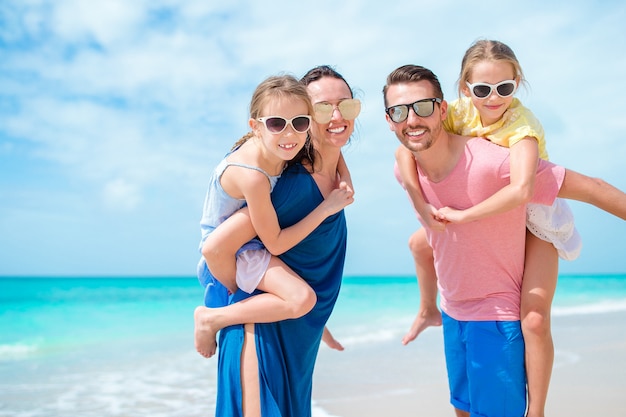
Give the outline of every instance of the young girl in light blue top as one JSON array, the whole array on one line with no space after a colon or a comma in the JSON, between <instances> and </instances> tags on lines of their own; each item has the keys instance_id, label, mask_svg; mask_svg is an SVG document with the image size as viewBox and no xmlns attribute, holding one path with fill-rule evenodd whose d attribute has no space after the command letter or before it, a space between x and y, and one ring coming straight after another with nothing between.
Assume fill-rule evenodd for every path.
<instances>
[{"instance_id":1,"label":"young girl in light blue top","mask_svg":"<svg viewBox=\"0 0 626 417\"><path fill-rule=\"evenodd\" d=\"M291 75L269 77L258 86L251 100L249 125L252 131L243 137L214 171L206 196L201 224L202 236L201 247L221 223L242 207L247 206L253 226L260 240L250 241L235 253L224 253L219 255L236 263L236 282L239 289L251 293L257 289L265 292L242 302L228 305L228 294L236 292L237 288L225 288L220 281L220 277L211 274L204 259L199 260L198 277L205 290L205 305L195 310L195 342L197 351L205 357L214 356L216 349L216 333L222 328L236 324L273 322L301 317L312 309L316 302L316 296L310 286L274 255L282 254L308 235L327 218L353 202L353 193L350 187L344 182L325 199L307 216L293 226L281 229L270 196L276 181L288 165L305 160L313 162L314 154L308 133L310 128L313 110L306 88Z\"/></svg>"}]
</instances>

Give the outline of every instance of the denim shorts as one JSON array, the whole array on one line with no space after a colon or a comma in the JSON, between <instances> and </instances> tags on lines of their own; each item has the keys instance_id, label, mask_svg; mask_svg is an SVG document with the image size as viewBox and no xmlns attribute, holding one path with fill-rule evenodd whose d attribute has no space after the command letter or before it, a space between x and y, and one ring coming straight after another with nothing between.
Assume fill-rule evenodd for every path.
<instances>
[{"instance_id":1,"label":"denim shorts","mask_svg":"<svg viewBox=\"0 0 626 417\"><path fill-rule=\"evenodd\" d=\"M524 357L524 344L520 321L458 321L442 312L446 364L448 375L451 403L456 408L470 413L471 417L524 417L526 408L526 379Z\"/></svg>"}]
</instances>

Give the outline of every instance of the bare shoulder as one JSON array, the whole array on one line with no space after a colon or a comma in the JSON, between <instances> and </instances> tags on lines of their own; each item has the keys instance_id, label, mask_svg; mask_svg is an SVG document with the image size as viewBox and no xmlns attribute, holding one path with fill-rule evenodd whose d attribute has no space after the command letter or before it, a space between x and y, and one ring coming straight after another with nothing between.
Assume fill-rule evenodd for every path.
<instances>
[{"instance_id":1,"label":"bare shoulder","mask_svg":"<svg viewBox=\"0 0 626 417\"><path fill-rule=\"evenodd\" d=\"M269 193L270 191L270 182L265 174L248 166L230 165L225 170L220 180L223 189L232 197L242 199L246 195L252 192L257 192L265 190Z\"/></svg>"}]
</instances>

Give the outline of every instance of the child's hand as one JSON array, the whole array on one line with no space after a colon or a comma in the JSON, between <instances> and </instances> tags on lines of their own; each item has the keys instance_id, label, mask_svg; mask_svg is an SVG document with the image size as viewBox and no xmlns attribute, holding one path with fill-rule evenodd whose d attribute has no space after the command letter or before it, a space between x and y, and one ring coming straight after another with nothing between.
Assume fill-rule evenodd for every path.
<instances>
[{"instance_id":1,"label":"child's hand","mask_svg":"<svg viewBox=\"0 0 626 417\"><path fill-rule=\"evenodd\" d=\"M348 174L347 176L340 176L339 180L340 184L340 188L344 183L348 189L352 190L353 194L354 193L354 189L351 178Z\"/></svg>"},{"instance_id":2,"label":"child's hand","mask_svg":"<svg viewBox=\"0 0 626 417\"><path fill-rule=\"evenodd\" d=\"M424 224L424 226L435 231L441 231L445 230L445 219L435 207L429 204L426 204L424 212L419 212L421 218Z\"/></svg>"},{"instance_id":3,"label":"child's hand","mask_svg":"<svg viewBox=\"0 0 626 417\"><path fill-rule=\"evenodd\" d=\"M326 198L323 203L330 216L338 212L348 205L353 203L354 199L354 192L346 183L342 181L339 186L339 188L333 190Z\"/></svg>"},{"instance_id":4,"label":"child's hand","mask_svg":"<svg viewBox=\"0 0 626 417\"><path fill-rule=\"evenodd\" d=\"M444 207L439 209L439 213L441 221L445 222L454 223L460 224L465 222L464 210L458 210L448 207Z\"/></svg>"}]
</instances>

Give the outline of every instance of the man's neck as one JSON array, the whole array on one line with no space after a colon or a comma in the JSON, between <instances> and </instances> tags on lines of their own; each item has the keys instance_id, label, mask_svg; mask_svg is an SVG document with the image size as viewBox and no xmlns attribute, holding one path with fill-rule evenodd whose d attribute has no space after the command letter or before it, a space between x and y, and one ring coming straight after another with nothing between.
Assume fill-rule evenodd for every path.
<instances>
[{"instance_id":1,"label":"man's neck","mask_svg":"<svg viewBox=\"0 0 626 417\"><path fill-rule=\"evenodd\" d=\"M469 138L451 134L446 132L442 132L441 136L437 139L431 148L421 152L414 153L416 161L422 171L428 178L431 182L439 182L443 180L447 177L457 164L464 150L465 144Z\"/></svg>"}]
</instances>

